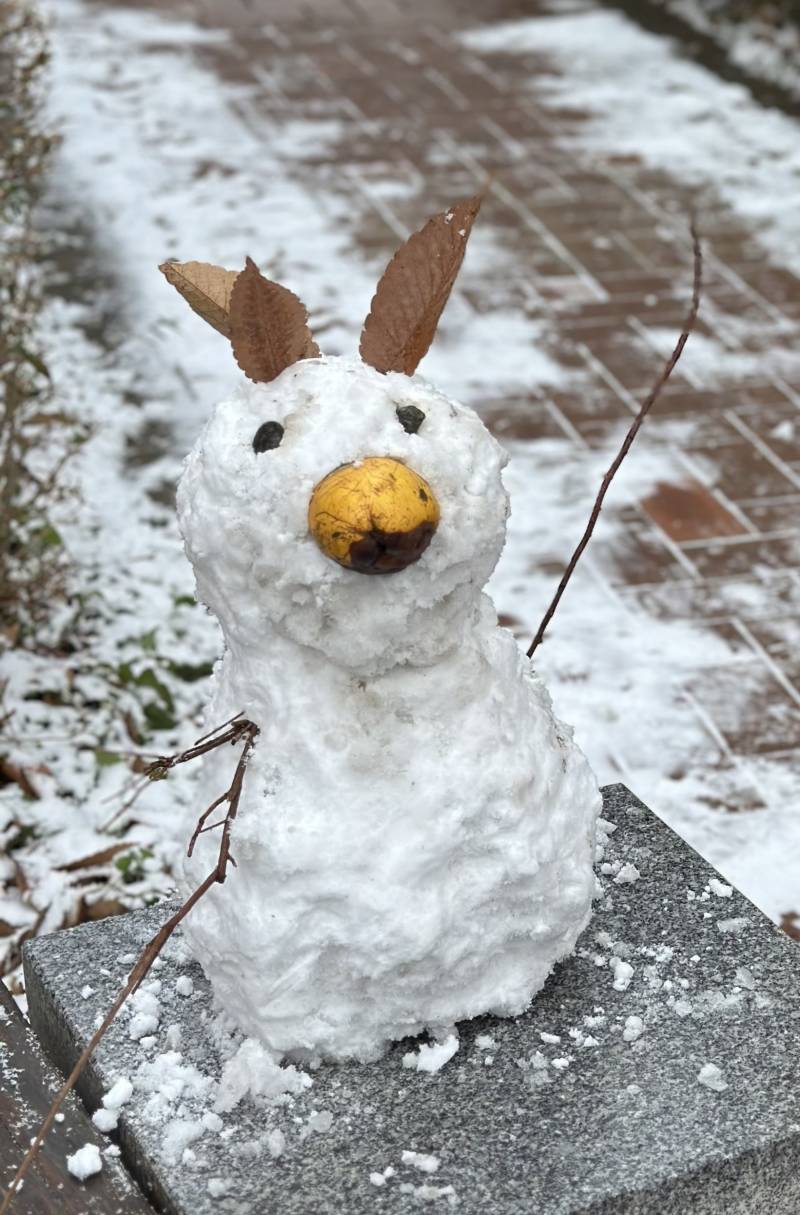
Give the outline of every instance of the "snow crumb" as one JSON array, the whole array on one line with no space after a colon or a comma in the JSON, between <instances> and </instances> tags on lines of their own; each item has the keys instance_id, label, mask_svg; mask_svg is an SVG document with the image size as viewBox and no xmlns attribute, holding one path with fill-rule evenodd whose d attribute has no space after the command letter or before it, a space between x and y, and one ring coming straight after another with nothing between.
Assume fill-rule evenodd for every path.
<instances>
[{"instance_id":1,"label":"snow crumb","mask_svg":"<svg viewBox=\"0 0 800 1215\"><path fill-rule=\"evenodd\" d=\"M622 866L614 879L614 883L618 885L629 884L633 884L639 880L641 876L640 871L631 863L627 863Z\"/></svg>"},{"instance_id":2,"label":"snow crumb","mask_svg":"<svg viewBox=\"0 0 800 1215\"><path fill-rule=\"evenodd\" d=\"M91 986L87 984L82 988L80 993L81 997L85 1000L94 994L94 990Z\"/></svg>"},{"instance_id":3,"label":"snow crumb","mask_svg":"<svg viewBox=\"0 0 800 1215\"><path fill-rule=\"evenodd\" d=\"M756 980L751 970L746 967L738 967L735 973L735 983L747 990L754 990L756 986Z\"/></svg>"},{"instance_id":4,"label":"snow crumb","mask_svg":"<svg viewBox=\"0 0 800 1215\"><path fill-rule=\"evenodd\" d=\"M719 897L726 898L730 898L734 892L732 886L724 883L717 878L713 878L708 882L708 887L711 892Z\"/></svg>"},{"instance_id":5,"label":"snow crumb","mask_svg":"<svg viewBox=\"0 0 800 1215\"><path fill-rule=\"evenodd\" d=\"M218 1198L223 1197L230 1192L232 1184L230 1180L221 1178L214 1177L209 1179L207 1185L208 1193L214 1198Z\"/></svg>"},{"instance_id":6,"label":"snow crumb","mask_svg":"<svg viewBox=\"0 0 800 1215\"><path fill-rule=\"evenodd\" d=\"M276 1128L269 1132L266 1141L267 1150L272 1158L276 1159L282 1155L285 1150L286 1142L285 1135L280 1129Z\"/></svg>"},{"instance_id":7,"label":"snow crumb","mask_svg":"<svg viewBox=\"0 0 800 1215\"><path fill-rule=\"evenodd\" d=\"M608 836L617 831L617 825L601 817L597 819L597 827L598 831Z\"/></svg>"},{"instance_id":8,"label":"snow crumb","mask_svg":"<svg viewBox=\"0 0 800 1215\"><path fill-rule=\"evenodd\" d=\"M673 1007L674 1012L680 1017L683 1018L690 1015L693 1010L693 1006L691 1002L685 999L679 999L674 1002Z\"/></svg>"},{"instance_id":9,"label":"snow crumb","mask_svg":"<svg viewBox=\"0 0 800 1215\"><path fill-rule=\"evenodd\" d=\"M188 976L182 975L175 981L175 987L177 994L183 997L188 997L192 995L194 991L194 984L192 979Z\"/></svg>"},{"instance_id":10,"label":"snow crumb","mask_svg":"<svg viewBox=\"0 0 800 1215\"><path fill-rule=\"evenodd\" d=\"M489 1050L496 1047L496 1042L493 1036L488 1034L481 1034L476 1037L475 1044L478 1049Z\"/></svg>"},{"instance_id":11,"label":"snow crumb","mask_svg":"<svg viewBox=\"0 0 800 1215\"><path fill-rule=\"evenodd\" d=\"M83 1181L89 1177L98 1173L102 1170L102 1160L99 1148L95 1144L87 1143L66 1159L68 1171L79 1180Z\"/></svg>"},{"instance_id":12,"label":"snow crumb","mask_svg":"<svg viewBox=\"0 0 800 1215\"><path fill-rule=\"evenodd\" d=\"M573 1060L573 1056L568 1055L552 1059L552 1067L558 1070L566 1070L570 1065Z\"/></svg>"},{"instance_id":13,"label":"snow crumb","mask_svg":"<svg viewBox=\"0 0 800 1215\"><path fill-rule=\"evenodd\" d=\"M139 1041L143 1038L154 1033L158 1027L160 1018L160 1005L157 997L160 992L161 986L160 981L156 980L148 984L147 989L143 988L136 992L130 1001L132 1013L129 1026L129 1037L135 1041Z\"/></svg>"},{"instance_id":14,"label":"snow crumb","mask_svg":"<svg viewBox=\"0 0 800 1215\"><path fill-rule=\"evenodd\" d=\"M717 928L720 932L733 935L738 935L748 926L750 921L748 917L738 917L717 921Z\"/></svg>"},{"instance_id":15,"label":"snow crumb","mask_svg":"<svg viewBox=\"0 0 800 1215\"><path fill-rule=\"evenodd\" d=\"M634 973L634 967L618 957L612 957L610 965L614 975L613 988L618 991L625 991L629 986Z\"/></svg>"},{"instance_id":16,"label":"snow crumb","mask_svg":"<svg viewBox=\"0 0 800 1215\"><path fill-rule=\"evenodd\" d=\"M438 1170L440 1162L438 1158L434 1155L429 1155L407 1150L402 1151L402 1163L408 1164L421 1171L430 1174Z\"/></svg>"},{"instance_id":17,"label":"snow crumb","mask_svg":"<svg viewBox=\"0 0 800 1215\"><path fill-rule=\"evenodd\" d=\"M179 1051L181 1044L181 1026L177 1023L172 1023L167 1027L165 1035L166 1045L173 1051Z\"/></svg>"},{"instance_id":18,"label":"snow crumb","mask_svg":"<svg viewBox=\"0 0 800 1215\"><path fill-rule=\"evenodd\" d=\"M417 1052L406 1053L403 1057L402 1064L404 1068L431 1073L438 1072L455 1055L459 1048L459 1039L455 1033L450 1033L444 1041L431 1044L421 1044Z\"/></svg>"},{"instance_id":19,"label":"snow crumb","mask_svg":"<svg viewBox=\"0 0 800 1215\"><path fill-rule=\"evenodd\" d=\"M164 1157L168 1162L173 1164L186 1157L186 1151L190 1145L203 1135L205 1128L199 1119L176 1118L167 1124L162 1140L162 1149Z\"/></svg>"},{"instance_id":20,"label":"snow crumb","mask_svg":"<svg viewBox=\"0 0 800 1215\"><path fill-rule=\"evenodd\" d=\"M261 1096L272 1102L286 1094L298 1094L313 1085L310 1076L293 1065L281 1067L275 1055L255 1039L249 1038L242 1042L234 1056L226 1061L219 1084L215 1107L218 1112L231 1111L246 1095Z\"/></svg>"},{"instance_id":21,"label":"snow crumb","mask_svg":"<svg viewBox=\"0 0 800 1215\"><path fill-rule=\"evenodd\" d=\"M626 1018L625 1026L623 1030L623 1039L627 1042L633 1042L639 1039L644 1031L644 1024L642 1018L635 1015L631 1015Z\"/></svg>"},{"instance_id":22,"label":"snow crumb","mask_svg":"<svg viewBox=\"0 0 800 1215\"><path fill-rule=\"evenodd\" d=\"M369 1173L369 1180L372 1185L378 1187L382 1187L386 1185L386 1179L382 1173L376 1172Z\"/></svg>"},{"instance_id":23,"label":"snow crumb","mask_svg":"<svg viewBox=\"0 0 800 1215\"><path fill-rule=\"evenodd\" d=\"M698 1074L697 1079L700 1084L714 1091L719 1092L724 1091L728 1086L727 1082L724 1078L720 1068L712 1063L706 1063L701 1068Z\"/></svg>"},{"instance_id":24,"label":"snow crumb","mask_svg":"<svg viewBox=\"0 0 800 1215\"><path fill-rule=\"evenodd\" d=\"M220 1132L223 1128L224 1124L222 1119L214 1111L209 1111L203 1114L202 1119L203 1124L206 1129L214 1133Z\"/></svg>"},{"instance_id":25,"label":"snow crumb","mask_svg":"<svg viewBox=\"0 0 800 1215\"><path fill-rule=\"evenodd\" d=\"M313 1111L308 1119L307 1125L313 1131L324 1134L330 1131L334 1120L332 1112L324 1110L322 1111Z\"/></svg>"},{"instance_id":26,"label":"snow crumb","mask_svg":"<svg viewBox=\"0 0 800 1215\"><path fill-rule=\"evenodd\" d=\"M436 1186L428 1184L413 1186L408 1183L404 1183L399 1187L402 1193L412 1194L424 1202L432 1202L439 1198L446 1198L450 1205L455 1205L458 1199L452 1185Z\"/></svg>"},{"instance_id":27,"label":"snow crumb","mask_svg":"<svg viewBox=\"0 0 800 1215\"><path fill-rule=\"evenodd\" d=\"M133 1085L127 1077L119 1077L115 1082L102 1099L102 1104L105 1109L117 1111L130 1099L133 1093Z\"/></svg>"},{"instance_id":28,"label":"snow crumb","mask_svg":"<svg viewBox=\"0 0 800 1215\"><path fill-rule=\"evenodd\" d=\"M131 1020L129 1026L129 1037L135 1041L140 1041L144 1038L152 1035L158 1027L158 1017L153 1014L141 1012L135 1013Z\"/></svg>"},{"instance_id":29,"label":"snow crumb","mask_svg":"<svg viewBox=\"0 0 800 1215\"><path fill-rule=\"evenodd\" d=\"M791 419L787 418L775 425L769 432L771 436L780 440L788 442L792 442L795 437L795 426Z\"/></svg>"},{"instance_id":30,"label":"snow crumb","mask_svg":"<svg viewBox=\"0 0 800 1215\"><path fill-rule=\"evenodd\" d=\"M109 1109L101 1107L92 1114L92 1123L104 1134L116 1129L118 1122L118 1111L114 1109Z\"/></svg>"},{"instance_id":31,"label":"snow crumb","mask_svg":"<svg viewBox=\"0 0 800 1215\"><path fill-rule=\"evenodd\" d=\"M551 1044L557 1044L561 1042L561 1036L554 1034L545 1032L541 1032L539 1036L544 1043Z\"/></svg>"}]
</instances>

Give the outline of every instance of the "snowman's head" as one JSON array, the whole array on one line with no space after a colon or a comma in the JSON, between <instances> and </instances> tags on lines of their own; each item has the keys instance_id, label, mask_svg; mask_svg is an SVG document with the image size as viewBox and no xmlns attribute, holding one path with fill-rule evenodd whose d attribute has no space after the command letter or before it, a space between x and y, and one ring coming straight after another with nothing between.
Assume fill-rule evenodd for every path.
<instances>
[{"instance_id":1,"label":"snowman's head","mask_svg":"<svg viewBox=\"0 0 800 1215\"><path fill-rule=\"evenodd\" d=\"M239 362L251 380L218 406L188 459L178 492L179 519L201 598L217 615L230 645L259 649L276 633L365 675L402 663L428 664L460 641L503 546L508 505L500 474L506 457L473 410L452 401L412 373L429 344L461 260L477 200L435 217L399 251L380 283L361 341L362 360L321 357L306 326L306 311L291 293L261 277L251 262L241 276L218 270L223 323ZM420 297L419 266L409 280L404 255L408 249L418 263L421 252L431 305ZM190 264L168 267L168 276L198 273ZM206 301L209 297L208 267L200 266ZM197 308L196 296L176 282L183 295Z\"/></svg>"}]
</instances>

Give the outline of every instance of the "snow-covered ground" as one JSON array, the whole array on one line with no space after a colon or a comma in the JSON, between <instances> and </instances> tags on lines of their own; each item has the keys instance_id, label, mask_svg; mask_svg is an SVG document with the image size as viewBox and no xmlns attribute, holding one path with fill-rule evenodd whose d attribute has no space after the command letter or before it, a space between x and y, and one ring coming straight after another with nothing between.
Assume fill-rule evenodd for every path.
<instances>
[{"instance_id":1,"label":"snow-covered ground","mask_svg":"<svg viewBox=\"0 0 800 1215\"><path fill-rule=\"evenodd\" d=\"M60 529L74 562L81 594L64 616L75 653L48 657L11 656L5 661L17 761L27 764L41 798L33 803L7 785L0 801L0 838L15 845L4 860L0 921L44 931L75 914L79 898L142 902L166 890L179 848L180 807L193 795L191 774L178 773L146 790L132 811L118 816L131 752L171 752L198 734L206 673L220 646L216 625L191 600L192 578L180 544L168 490L213 403L227 394L238 374L225 343L194 317L156 271L164 257L197 258L237 268L248 254L308 302L319 341L327 353L353 352L385 254L367 263L357 241L352 198L301 170L314 153L335 148L343 133L335 112L307 107L281 119L257 111L257 94L282 88L280 60L261 66L261 85L220 80L194 51L226 36L160 14L53 0L52 112L63 133L52 188L50 219L70 234L59 265L80 271L81 291L58 287L41 324L62 405L95 427L69 471L80 498L63 507ZM744 766L716 745L685 691L704 670L740 660L725 640L688 624L654 619L610 589L602 568L603 544L622 530L619 508L670 476L671 449L645 434L613 491L612 505L539 655L560 715L572 723L602 782L621 778L776 918L800 898L800 827L794 813L800 782L787 766L754 759ZM743 92L676 58L670 48L613 13L591 12L476 29L463 38L474 54L535 48L552 58L553 71L530 82L540 103L564 101L591 111L575 155L614 148L717 187L767 244L800 267L800 220L794 205L800 173L799 130L789 119L760 112ZM513 443L508 479L513 509L508 546L490 586L500 610L535 627L615 447L591 450L565 438ZM536 327L509 306L487 313L470 309L463 289L480 282L481 267L505 257L501 232L477 225L458 290L422 374L464 401L526 394L535 383L566 384L570 373L535 348ZM364 210L392 213L392 204L419 194L419 182L358 182ZM731 816L712 809L758 781L768 809ZM487 360L482 352L500 343L503 360ZM621 104L621 79L638 106ZM97 334L98 305L106 330Z\"/></svg>"},{"instance_id":2,"label":"snow-covered ground","mask_svg":"<svg viewBox=\"0 0 800 1215\"><path fill-rule=\"evenodd\" d=\"M790 19L777 17L776 13L781 6L765 4L761 7L752 5L753 15L748 18L735 14L737 6L726 2L700 3L696 0L666 0L665 7L683 18L696 29L708 34L719 44L725 48L733 63L768 82L780 84L800 100L800 79L797 66L800 61L800 26Z\"/></svg>"}]
</instances>

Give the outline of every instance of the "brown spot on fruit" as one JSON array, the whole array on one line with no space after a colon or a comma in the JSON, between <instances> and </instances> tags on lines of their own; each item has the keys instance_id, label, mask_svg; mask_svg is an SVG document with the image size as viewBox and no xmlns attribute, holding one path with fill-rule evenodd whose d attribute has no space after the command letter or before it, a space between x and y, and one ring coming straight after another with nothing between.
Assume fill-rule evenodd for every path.
<instances>
[{"instance_id":1,"label":"brown spot on fruit","mask_svg":"<svg viewBox=\"0 0 800 1215\"><path fill-rule=\"evenodd\" d=\"M378 574L398 572L419 559L430 543L435 531L435 525L426 522L407 532L386 533L379 531L373 531L351 544L349 552L349 567L361 573Z\"/></svg>"}]
</instances>

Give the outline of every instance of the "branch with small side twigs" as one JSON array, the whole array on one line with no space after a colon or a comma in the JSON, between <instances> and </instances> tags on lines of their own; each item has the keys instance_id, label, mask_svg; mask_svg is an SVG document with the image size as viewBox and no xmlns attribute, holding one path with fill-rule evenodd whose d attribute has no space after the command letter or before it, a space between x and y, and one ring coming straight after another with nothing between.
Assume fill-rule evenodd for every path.
<instances>
[{"instance_id":1,"label":"branch with small side twigs","mask_svg":"<svg viewBox=\"0 0 800 1215\"><path fill-rule=\"evenodd\" d=\"M226 744L244 743L230 786L201 816L189 845L190 856L205 821L212 810L227 802L226 816L213 826L223 828L216 863L203 881L147 943L101 1024L92 1036L56 1097L0 1203L0 1215L7 1214L24 1178L34 1161L65 1099L74 1087L96 1048L114 1021L123 1004L139 987L173 932L205 894L215 885L225 883L229 863L235 866L236 862L230 851L231 828L237 814L247 765L259 731L256 725L240 714L196 742L193 746L178 755L158 758L147 770L151 779L163 779L170 769Z\"/></svg>"},{"instance_id":2,"label":"branch with small side twigs","mask_svg":"<svg viewBox=\"0 0 800 1215\"><path fill-rule=\"evenodd\" d=\"M604 476L584 532L568 563L554 596L527 651L527 657L531 658L543 640L545 632L556 610L582 555L590 540L601 511L606 494L612 481L634 441L644 421L672 373L694 328L699 308L702 279L702 253L696 225L693 219L690 225L693 248L693 288L690 308L682 331L673 351L631 425L616 457Z\"/></svg>"},{"instance_id":3,"label":"branch with small side twigs","mask_svg":"<svg viewBox=\"0 0 800 1215\"><path fill-rule=\"evenodd\" d=\"M131 790L120 806L100 827L101 832L109 830L138 800L151 781L164 779L173 767L201 756L210 750L230 742L234 746L240 739L243 732L242 726L250 725L240 713L199 739L188 749L176 755L170 756L157 756L145 768L141 776L134 779L131 785L125 786Z\"/></svg>"}]
</instances>

